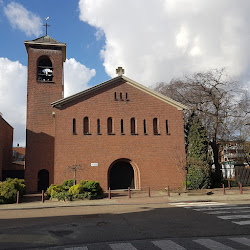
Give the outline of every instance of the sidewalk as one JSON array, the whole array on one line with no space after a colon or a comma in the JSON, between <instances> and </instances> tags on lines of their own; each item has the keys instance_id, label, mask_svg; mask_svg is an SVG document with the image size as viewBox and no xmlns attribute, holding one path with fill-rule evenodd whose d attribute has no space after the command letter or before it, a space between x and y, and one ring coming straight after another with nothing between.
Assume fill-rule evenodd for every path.
<instances>
[{"instance_id":1,"label":"sidewalk","mask_svg":"<svg viewBox=\"0 0 250 250\"><path fill-rule=\"evenodd\" d=\"M227 202L250 203L250 187L243 187L243 194L240 194L239 188L233 188L225 190L226 194L224 196L222 188L215 189L197 190L191 190L186 192L182 191L175 190L170 192L170 197L166 191L151 191L151 197L149 197L147 191L131 191L131 198L128 197L128 191L113 191L110 200L106 192L105 198L96 200L91 200L65 201L61 201L45 200L44 204L41 201L41 195L39 194L26 195L24 198L22 203L16 204L4 204L0 205L0 210L32 209L63 207L91 206L100 206L123 205L152 204L172 203L177 202L200 202L204 201Z\"/></svg>"}]
</instances>

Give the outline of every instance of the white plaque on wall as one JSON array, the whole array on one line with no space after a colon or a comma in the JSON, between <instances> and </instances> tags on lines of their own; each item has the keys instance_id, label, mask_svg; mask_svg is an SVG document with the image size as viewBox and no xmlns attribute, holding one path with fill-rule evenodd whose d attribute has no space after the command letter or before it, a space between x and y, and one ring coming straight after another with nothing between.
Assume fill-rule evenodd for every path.
<instances>
[{"instance_id":1,"label":"white plaque on wall","mask_svg":"<svg viewBox=\"0 0 250 250\"><path fill-rule=\"evenodd\" d=\"M98 166L98 163L91 163L91 166L95 166L94 167Z\"/></svg>"}]
</instances>

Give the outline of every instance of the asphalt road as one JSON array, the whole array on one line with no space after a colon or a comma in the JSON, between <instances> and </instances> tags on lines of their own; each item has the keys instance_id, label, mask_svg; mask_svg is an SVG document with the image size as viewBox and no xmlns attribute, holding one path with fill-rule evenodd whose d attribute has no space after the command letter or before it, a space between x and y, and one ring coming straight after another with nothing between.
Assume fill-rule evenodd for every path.
<instances>
[{"instance_id":1,"label":"asphalt road","mask_svg":"<svg viewBox=\"0 0 250 250\"><path fill-rule=\"evenodd\" d=\"M87 245L87 248L82 247L77 249L159 249L154 242L166 239L189 246L189 242L204 238L213 240L219 238L219 242L234 237L244 237L249 238L250 232L250 225L239 225L231 221L233 220L219 218L217 214L210 214L190 208L171 206L167 204L133 205L93 206L77 207L63 207L42 209L16 210L0 211L0 249L24 249L54 247L59 247L61 250L71 246L80 246ZM114 244L117 242L128 242L125 244L131 244L136 248L110 248L110 244ZM250 247L242 245L237 246L231 240L233 248L227 249L250 249ZM197 248L191 247L186 249L208 249L196 242ZM236 207L245 207L248 205L240 205ZM219 247L213 249L223 249Z\"/></svg>"}]
</instances>

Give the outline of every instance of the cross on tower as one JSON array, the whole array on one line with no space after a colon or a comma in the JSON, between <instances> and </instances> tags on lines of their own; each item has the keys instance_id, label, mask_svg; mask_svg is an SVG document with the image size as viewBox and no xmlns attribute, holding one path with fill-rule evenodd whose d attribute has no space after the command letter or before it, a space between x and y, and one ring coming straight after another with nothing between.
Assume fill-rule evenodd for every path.
<instances>
[{"instance_id":1,"label":"cross on tower","mask_svg":"<svg viewBox=\"0 0 250 250\"><path fill-rule=\"evenodd\" d=\"M119 76L123 75L124 73L124 69L122 67L118 67L116 70L116 72L118 75Z\"/></svg>"},{"instance_id":2,"label":"cross on tower","mask_svg":"<svg viewBox=\"0 0 250 250\"><path fill-rule=\"evenodd\" d=\"M46 23L46 24L42 26L46 26L46 37L47 35L47 30L48 26L51 26L47 24L47 20L50 18L48 16L46 19L45 17Z\"/></svg>"}]
</instances>

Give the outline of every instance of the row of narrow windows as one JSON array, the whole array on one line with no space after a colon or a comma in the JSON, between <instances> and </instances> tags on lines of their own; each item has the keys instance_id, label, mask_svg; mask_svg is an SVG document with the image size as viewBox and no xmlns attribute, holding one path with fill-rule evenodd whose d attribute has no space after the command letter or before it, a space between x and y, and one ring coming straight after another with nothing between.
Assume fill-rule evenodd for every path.
<instances>
[{"instance_id":1,"label":"row of narrow windows","mask_svg":"<svg viewBox=\"0 0 250 250\"><path fill-rule=\"evenodd\" d=\"M126 91L125 96L123 96L123 94L121 91L120 93L114 92L114 100L118 101L119 100L124 101L124 97L126 101L129 101L128 94Z\"/></svg>"},{"instance_id":2,"label":"row of narrow windows","mask_svg":"<svg viewBox=\"0 0 250 250\"><path fill-rule=\"evenodd\" d=\"M134 117L130 119L130 133L133 135L137 135L137 123L135 118ZM89 118L88 117L84 117L83 122L83 134L87 135L90 134ZM114 129L112 116L107 119L107 134L111 135L114 134ZM159 135L159 123L158 118L154 118L153 121L153 134L155 135ZM101 134L101 126L100 119L97 119L97 134ZM121 119L120 124L120 129L121 134L124 134L124 123L123 119ZM165 120L165 131L169 136L169 127L168 120ZM144 134L147 134L147 126L146 121L144 118L143 123ZM73 134L76 134L76 120L74 117L73 122Z\"/></svg>"}]
</instances>

